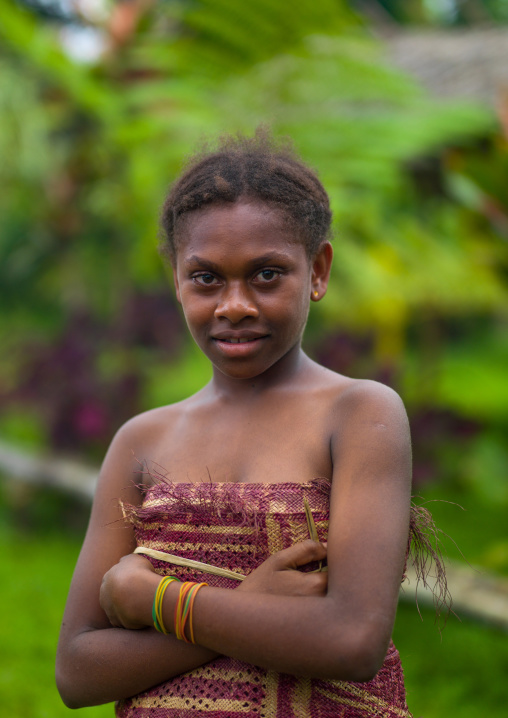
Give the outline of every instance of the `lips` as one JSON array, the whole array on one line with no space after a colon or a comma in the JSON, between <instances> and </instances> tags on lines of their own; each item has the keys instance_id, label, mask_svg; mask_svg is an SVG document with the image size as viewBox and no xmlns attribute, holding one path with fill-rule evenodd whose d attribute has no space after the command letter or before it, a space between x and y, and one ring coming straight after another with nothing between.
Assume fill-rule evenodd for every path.
<instances>
[{"instance_id":1,"label":"lips","mask_svg":"<svg viewBox=\"0 0 508 718\"><path fill-rule=\"evenodd\" d=\"M256 351L264 339L268 336L266 335L251 333L234 334L232 333L222 333L212 338L216 345L223 355L233 358L236 357L240 358L245 357Z\"/></svg>"},{"instance_id":2,"label":"lips","mask_svg":"<svg viewBox=\"0 0 508 718\"><path fill-rule=\"evenodd\" d=\"M266 335L258 333L247 332L237 333L227 332L223 332L218 334L213 337L215 341L224 342L226 343L237 344L250 342L266 337Z\"/></svg>"},{"instance_id":3,"label":"lips","mask_svg":"<svg viewBox=\"0 0 508 718\"><path fill-rule=\"evenodd\" d=\"M245 343L247 342L254 341L254 339L248 338L233 338L229 339L223 339L219 341L223 341L227 343L236 344Z\"/></svg>"}]
</instances>

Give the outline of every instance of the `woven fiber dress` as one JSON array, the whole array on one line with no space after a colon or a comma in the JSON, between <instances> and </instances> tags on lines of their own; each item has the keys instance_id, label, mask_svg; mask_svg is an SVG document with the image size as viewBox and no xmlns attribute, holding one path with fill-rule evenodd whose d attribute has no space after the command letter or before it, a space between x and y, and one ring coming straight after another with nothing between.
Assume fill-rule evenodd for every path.
<instances>
[{"instance_id":1,"label":"woven fiber dress","mask_svg":"<svg viewBox=\"0 0 508 718\"><path fill-rule=\"evenodd\" d=\"M304 508L304 496L308 502L321 540L326 540L328 528L330 481L318 479L307 483L260 484L256 483L159 483L148 489L142 507L126 509L125 514L134 525L138 545L225 568L246 576L270 555L309 537ZM398 652L391 642L382 668L368 684L297 677L260 668L232 658L222 657L133 697L119 701L116 706L116 717L122 718L272 718L411 718L406 703L402 669ZM238 581L171 565L151 558L157 574L176 576L182 580L207 581L209 585L233 589Z\"/></svg>"}]
</instances>

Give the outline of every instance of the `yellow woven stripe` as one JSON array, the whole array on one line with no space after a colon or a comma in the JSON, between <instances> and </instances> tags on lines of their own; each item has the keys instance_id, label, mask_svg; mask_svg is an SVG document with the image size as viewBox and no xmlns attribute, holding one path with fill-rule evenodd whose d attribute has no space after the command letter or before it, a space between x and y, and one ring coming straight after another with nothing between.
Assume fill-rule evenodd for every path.
<instances>
[{"instance_id":1,"label":"yellow woven stripe","mask_svg":"<svg viewBox=\"0 0 508 718\"><path fill-rule=\"evenodd\" d=\"M206 526L206 534L237 535L252 536L259 530L254 527L244 526ZM294 521L289 521L290 528L295 534L297 540L303 540L309 537L306 525L299 518L295 518ZM194 533L197 527L186 524L170 524L171 531L187 533ZM328 532L328 521L315 521L320 536L326 537ZM156 521L149 523L143 523L143 530L155 530L161 526L161 521ZM269 514L266 518L267 529L269 524L280 526Z\"/></svg>"},{"instance_id":2,"label":"yellow woven stripe","mask_svg":"<svg viewBox=\"0 0 508 718\"><path fill-rule=\"evenodd\" d=\"M253 669L245 663L245 668L226 669L221 667L216 667L213 665L206 665L189 672L187 675L193 678L215 681L221 681L238 684L249 684L258 686L265 677L259 669Z\"/></svg>"},{"instance_id":3,"label":"yellow woven stripe","mask_svg":"<svg viewBox=\"0 0 508 718\"><path fill-rule=\"evenodd\" d=\"M317 530L318 528L318 533L320 536L324 536L323 540L325 540L328 534L329 523L328 520L316 520L315 523Z\"/></svg>"},{"instance_id":4,"label":"yellow woven stripe","mask_svg":"<svg viewBox=\"0 0 508 718\"><path fill-rule=\"evenodd\" d=\"M221 534L245 535L246 536L253 535L257 532L255 527L241 526L206 526L206 534L214 533ZM192 534L196 531L196 527L188 524L175 524L171 523L170 526L171 531L187 532ZM143 523L143 530L154 530L158 528L163 524L159 521L148 523Z\"/></svg>"},{"instance_id":5,"label":"yellow woven stripe","mask_svg":"<svg viewBox=\"0 0 508 718\"><path fill-rule=\"evenodd\" d=\"M300 678L298 681L293 693L292 700L292 707L294 718L307 718L310 714L311 684L311 678Z\"/></svg>"},{"instance_id":6,"label":"yellow woven stripe","mask_svg":"<svg viewBox=\"0 0 508 718\"><path fill-rule=\"evenodd\" d=\"M215 552L230 555L234 553L239 554L254 553L251 545L245 544L226 545L212 544L203 544L187 542L169 542L157 539L153 539L144 541L143 545L150 548L171 553L173 548L178 556L185 551L195 552L197 548L209 549Z\"/></svg>"},{"instance_id":7,"label":"yellow woven stripe","mask_svg":"<svg viewBox=\"0 0 508 718\"><path fill-rule=\"evenodd\" d=\"M363 700L372 702L379 705L383 706L391 711L396 713L403 718L411 715L407 710L398 708L389 704L385 701L375 696L371 693L349 683L345 683L345 687L347 691L355 695Z\"/></svg>"},{"instance_id":8,"label":"yellow woven stripe","mask_svg":"<svg viewBox=\"0 0 508 718\"><path fill-rule=\"evenodd\" d=\"M250 703L240 701L231 699L215 699L215 700L203 698L189 698L158 695L153 697L148 696L135 698L132 702L133 707L149 708L162 707L179 710L195 710L206 714L206 710L215 711L222 711L227 714L228 712L249 713L253 710ZM208 709L204 706L208 704Z\"/></svg>"},{"instance_id":9,"label":"yellow woven stripe","mask_svg":"<svg viewBox=\"0 0 508 718\"><path fill-rule=\"evenodd\" d=\"M282 537L280 524L271 516L267 514L266 519L266 524L268 547L268 551L270 555L275 553L283 549Z\"/></svg>"},{"instance_id":10,"label":"yellow woven stripe","mask_svg":"<svg viewBox=\"0 0 508 718\"><path fill-rule=\"evenodd\" d=\"M390 718L394 713L402 718L411 718L409 711L392 706L385 701L373 695L367 691L359 688L348 683L344 683L344 689L356 696L361 701L354 701L345 697L336 694L321 687L316 688L317 691L334 702L340 705L348 705L353 707L360 708L368 713L380 718L385 717Z\"/></svg>"},{"instance_id":11,"label":"yellow woven stripe","mask_svg":"<svg viewBox=\"0 0 508 718\"><path fill-rule=\"evenodd\" d=\"M278 683L280 674L274 671L268 671L265 676L263 681L263 685L265 696L263 703L262 712L267 718L275 716L277 713L277 703Z\"/></svg>"}]
</instances>

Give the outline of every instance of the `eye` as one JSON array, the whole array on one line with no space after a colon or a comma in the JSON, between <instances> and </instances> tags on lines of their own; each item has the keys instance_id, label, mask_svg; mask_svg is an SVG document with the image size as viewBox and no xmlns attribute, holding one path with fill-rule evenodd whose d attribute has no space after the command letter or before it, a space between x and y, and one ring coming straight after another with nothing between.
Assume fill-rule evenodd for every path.
<instances>
[{"instance_id":1,"label":"eye","mask_svg":"<svg viewBox=\"0 0 508 718\"><path fill-rule=\"evenodd\" d=\"M267 268L262 270L256 275L255 279L260 283L264 283L266 284L274 281L279 277L281 273L276 270Z\"/></svg>"},{"instance_id":2,"label":"eye","mask_svg":"<svg viewBox=\"0 0 508 718\"><path fill-rule=\"evenodd\" d=\"M194 275L192 278L195 283L202 286L213 286L217 281L216 277L209 273L200 273L202 274Z\"/></svg>"}]
</instances>

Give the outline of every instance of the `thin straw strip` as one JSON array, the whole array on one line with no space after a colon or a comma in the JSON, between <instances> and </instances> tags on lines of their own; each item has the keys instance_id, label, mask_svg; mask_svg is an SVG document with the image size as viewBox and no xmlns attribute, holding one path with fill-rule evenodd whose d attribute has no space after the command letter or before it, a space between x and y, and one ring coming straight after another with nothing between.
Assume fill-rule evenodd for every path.
<instances>
[{"instance_id":1,"label":"thin straw strip","mask_svg":"<svg viewBox=\"0 0 508 718\"><path fill-rule=\"evenodd\" d=\"M310 538L315 541L319 543L319 538L316 525L307 499L306 497L303 498L304 508L305 514ZM321 572L325 570L323 567L323 563L320 559L317 572Z\"/></svg>"},{"instance_id":2,"label":"thin straw strip","mask_svg":"<svg viewBox=\"0 0 508 718\"><path fill-rule=\"evenodd\" d=\"M309 535L311 539L318 542L319 540L317 529L314 521L310 507L308 501L306 497L304 497L303 501Z\"/></svg>"},{"instance_id":3,"label":"thin straw strip","mask_svg":"<svg viewBox=\"0 0 508 718\"><path fill-rule=\"evenodd\" d=\"M239 581L243 581L247 576L235 572L208 564L184 558L164 552L149 548L140 546L135 549L133 553L146 555L152 558L172 564L177 566L189 568L197 570L214 575L230 578Z\"/></svg>"}]
</instances>

